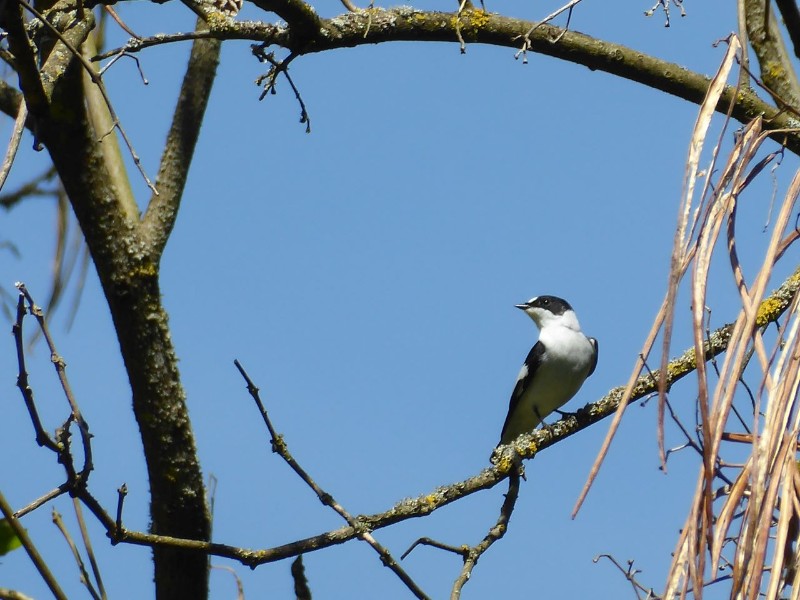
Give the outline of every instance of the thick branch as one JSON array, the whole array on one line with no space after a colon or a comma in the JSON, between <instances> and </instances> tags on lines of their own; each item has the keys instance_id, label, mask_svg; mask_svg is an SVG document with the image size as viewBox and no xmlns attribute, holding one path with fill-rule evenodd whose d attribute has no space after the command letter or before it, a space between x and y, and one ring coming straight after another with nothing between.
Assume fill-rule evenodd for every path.
<instances>
[{"instance_id":1,"label":"thick branch","mask_svg":"<svg viewBox=\"0 0 800 600\"><path fill-rule=\"evenodd\" d=\"M776 0L776 3L782 15L785 26L793 45L795 56L800 58L800 10L795 0Z\"/></svg>"},{"instance_id":2,"label":"thick branch","mask_svg":"<svg viewBox=\"0 0 800 600\"><path fill-rule=\"evenodd\" d=\"M127 219L133 222L139 219L139 211L127 172L119 143L115 133L115 120L107 104L99 86L94 82L88 72L84 72L83 76L84 92L89 108L88 113L94 132L95 138L102 141L100 148L104 156L104 162L113 186L116 190L120 205L125 212ZM82 49L83 54L87 59L96 54L95 35L89 35L86 40Z\"/></svg>"},{"instance_id":3,"label":"thick branch","mask_svg":"<svg viewBox=\"0 0 800 600\"><path fill-rule=\"evenodd\" d=\"M673 95L699 105L703 101L710 82L709 77L645 54L625 46L600 40L578 32L566 31L548 24L537 24L477 10L464 10L459 18L456 13L428 12L405 7L387 10L379 9L344 14L331 19L322 20L318 34L302 35L288 27L259 22L241 22L215 23L213 29L193 34L160 35L141 40L132 39L125 48L131 53L151 46L200 37L222 39L246 39L286 48L299 55L370 44L399 41L457 42L459 33L466 42L496 45L540 53L615 75ZM725 114L733 102L733 117L744 124L759 116L764 118L765 130L800 128L800 120L764 101L750 90L740 90L727 86L716 109ZM798 134L781 132L772 137L800 155L800 138ZM525 43L525 35L529 33L529 43Z\"/></svg>"},{"instance_id":4,"label":"thick branch","mask_svg":"<svg viewBox=\"0 0 800 600\"><path fill-rule=\"evenodd\" d=\"M50 25L58 29L63 37L56 41L42 69L42 87L48 104L36 115L38 132L55 165L87 242L110 308L133 394L133 408L141 433L151 489L152 530L159 534L196 539L209 539L210 520L205 500L205 491L175 354L160 293L157 262L153 261L138 231L138 216L132 217L123 205L88 114L82 82L84 67L72 49L79 48L94 24L92 13L85 10L83 20L68 12L54 14ZM207 596L208 561L206 557L169 548L156 548L154 555L157 598L203 598Z\"/></svg>"},{"instance_id":5,"label":"thick branch","mask_svg":"<svg viewBox=\"0 0 800 600\"><path fill-rule=\"evenodd\" d=\"M221 42L213 39L203 40L199 39L194 41L165 147L156 181L157 195L152 195L142 223L142 233L155 262L159 260L175 222L190 166L218 66ZM204 22L198 18L197 28Z\"/></svg>"},{"instance_id":6,"label":"thick branch","mask_svg":"<svg viewBox=\"0 0 800 600\"><path fill-rule=\"evenodd\" d=\"M0 9L0 27L8 33L8 40L9 48L15 57L17 74L19 78L20 86L26 97L28 108L31 114L37 115L47 110L47 100L45 90L39 72L36 54L24 26L22 16L22 7L15 2L9 1L4 3Z\"/></svg>"},{"instance_id":7,"label":"thick branch","mask_svg":"<svg viewBox=\"0 0 800 600\"><path fill-rule=\"evenodd\" d=\"M800 85L793 65L784 43L783 37L771 7L771 0L744 0L747 35L759 62L761 79L773 95L778 106L790 106L796 111L800 110Z\"/></svg>"},{"instance_id":8,"label":"thick branch","mask_svg":"<svg viewBox=\"0 0 800 600\"><path fill-rule=\"evenodd\" d=\"M319 32L321 24L321 20L311 6L303 0L249 0L255 5L265 11L274 13L289 24L293 29L302 35L313 35Z\"/></svg>"}]
</instances>

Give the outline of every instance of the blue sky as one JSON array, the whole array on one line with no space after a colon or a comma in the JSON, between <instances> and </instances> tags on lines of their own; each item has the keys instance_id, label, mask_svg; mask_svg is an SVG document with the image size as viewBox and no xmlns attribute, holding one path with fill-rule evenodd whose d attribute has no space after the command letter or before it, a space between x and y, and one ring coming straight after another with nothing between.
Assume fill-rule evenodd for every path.
<instances>
[{"instance_id":1,"label":"blue sky","mask_svg":"<svg viewBox=\"0 0 800 600\"><path fill-rule=\"evenodd\" d=\"M296 101L286 82L260 104L253 80L266 69L251 57L247 42L227 43L179 217L162 264L162 285L205 473L217 477L214 541L263 549L342 525L270 450L267 434L232 362L238 357L259 386L272 417L299 462L352 513L370 513L479 472L497 441L518 367L537 336L536 328L513 305L540 293L564 296L574 305L585 331L600 340L600 365L569 407L577 408L625 382L663 294L687 148L696 106L587 68L532 54L524 66L511 49L470 46L462 57L456 44L395 44L338 51L295 59L290 70L311 112L312 134L305 135ZM658 471L654 404L631 407L599 478L577 520L568 517L608 426L603 422L548 450L530 462L508 535L480 559L464 598L516 597L535 589L542 598L618 597L629 593L625 579L606 563L591 563L601 552L636 561L644 583L660 588L685 514L696 473L696 458L685 453L672 459L668 476ZM109 507L116 504L116 487L127 482L126 525L147 529L147 482L128 387L104 298L91 271L73 328L66 331L64 310L54 316L54 331L72 383L95 437L94 493ZM711 75L725 52L711 44L735 28L734 7L694 3L666 29L660 15L644 18L645 3L617 6L583 3L575 11L572 28L639 49ZM107 75L113 100L147 170L153 176L189 46L151 48L139 56L150 85L142 86L132 61L118 63ZM0 434L2 490L17 507L62 482L51 456L36 447L18 392L11 336L0 347L4 417ZM406 598L410 594L367 546L354 542L306 556L307 575L316 598ZM55 213L49 202L36 198L2 217L2 237L17 244L22 258L2 253L0 283L9 293L20 279L43 301L48 285ZM455 545L477 543L496 519L505 485L375 534L397 556L423 534ZM151 597L150 552L134 547L108 548L98 527L93 534L110 597ZM71 597L82 597L77 572L45 509L24 521ZM445 597L461 566L460 558L420 547L403 564L433 598ZM129 3L117 9L139 34L190 29L194 18L181 6ZM249 597L289 597L292 592L288 561L250 569L216 558L212 562L235 567ZM31 378L50 430L59 424L65 410L43 345L31 355ZM1 584L40 597L47 596L22 551L0 562ZM766 200L743 208L741 241L754 251L765 243ZM717 326L734 319L731 279L721 264L713 314ZM15 188L47 163L26 141L7 189ZM535 20L555 9L515 3L487 8ZM228 572L213 571L213 598L234 598L235 586ZM688 303L683 297L675 346L676 354L689 343ZM797 162L788 156L777 177L784 188ZM692 407L693 391L678 386L671 397ZM133 176L140 202L148 196L137 174ZM11 120L4 120L0 135L10 134ZM682 441L670 430L667 445ZM57 510L72 515L63 498Z\"/></svg>"}]
</instances>

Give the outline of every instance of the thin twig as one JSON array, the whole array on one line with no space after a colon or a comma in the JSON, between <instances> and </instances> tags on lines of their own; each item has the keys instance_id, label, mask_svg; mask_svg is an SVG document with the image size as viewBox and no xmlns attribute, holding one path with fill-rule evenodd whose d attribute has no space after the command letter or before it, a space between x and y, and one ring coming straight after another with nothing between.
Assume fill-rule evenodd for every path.
<instances>
[{"instance_id":1,"label":"thin twig","mask_svg":"<svg viewBox=\"0 0 800 600\"><path fill-rule=\"evenodd\" d=\"M26 121L28 114L27 105L23 99L20 103L18 112L3 164L0 168L0 190L2 189L10 171L20 144Z\"/></svg>"},{"instance_id":2,"label":"thin twig","mask_svg":"<svg viewBox=\"0 0 800 600\"><path fill-rule=\"evenodd\" d=\"M127 485L123 483L121 487L117 489L118 495L117 509L116 511L115 532L118 536L123 530L122 521L122 516L123 510L124 500L128 492Z\"/></svg>"},{"instance_id":3,"label":"thin twig","mask_svg":"<svg viewBox=\"0 0 800 600\"><path fill-rule=\"evenodd\" d=\"M466 559L470 551L470 546L466 545L459 546L455 546L443 543L428 537L420 537L400 556L401 560L405 559L418 545L425 545L450 552L458 555L465 559Z\"/></svg>"},{"instance_id":4,"label":"thin twig","mask_svg":"<svg viewBox=\"0 0 800 600\"><path fill-rule=\"evenodd\" d=\"M21 518L25 515L35 510L44 504L70 491L73 486L72 482L65 482L58 487L43 495L17 511L13 514L17 518Z\"/></svg>"},{"instance_id":5,"label":"thin twig","mask_svg":"<svg viewBox=\"0 0 800 600\"><path fill-rule=\"evenodd\" d=\"M34 428L37 445L45 447L58 453L60 449L55 441L44 429L34 401L34 395L29 383L25 360L23 334L23 321L26 311L24 294L20 293L18 297L16 320L12 328L17 352L18 368L17 386L20 390Z\"/></svg>"},{"instance_id":6,"label":"thin twig","mask_svg":"<svg viewBox=\"0 0 800 600\"><path fill-rule=\"evenodd\" d=\"M569 11L568 14L567 24L552 42L556 43L563 38L568 28L574 6L575 6L583 0L570 0L568 3L546 16L540 21L536 23L524 34L516 39L523 39L523 45L515 55L514 58L517 59L522 55L523 59L523 64L527 64L527 51L531 49L532 43L530 36L535 30L551 21L565 11Z\"/></svg>"},{"instance_id":7,"label":"thin twig","mask_svg":"<svg viewBox=\"0 0 800 600\"><path fill-rule=\"evenodd\" d=\"M53 508L52 515L52 520L64 537L71 551L79 571L81 581L86 587L89 593L94 600L100 600L100 596L94 587L89 576L82 558L74 541L62 519L60 514Z\"/></svg>"},{"instance_id":8,"label":"thin twig","mask_svg":"<svg viewBox=\"0 0 800 600\"><path fill-rule=\"evenodd\" d=\"M42 310L35 303L24 283L18 282L16 286L21 294L27 300L30 313L36 318L51 354L51 361L54 365L60 383L71 410L71 417L79 427L83 447L84 459L84 465L78 477L83 484L93 468L91 444L91 436L88 423L84 420L66 375L66 364L64 360L58 353Z\"/></svg>"},{"instance_id":9,"label":"thin twig","mask_svg":"<svg viewBox=\"0 0 800 600\"><path fill-rule=\"evenodd\" d=\"M136 39L143 39L133 31L125 24L112 7L107 5L103 5L104 10L111 16L122 29L132 37Z\"/></svg>"},{"instance_id":10,"label":"thin twig","mask_svg":"<svg viewBox=\"0 0 800 600\"><path fill-rule=\"evenodd\" d=\"M601 554L594 557L592 562L598 563L601 558L605 558L612 562L631 584L639 598L638 592L641 591L647 594L647 598L652 599L658 598L657 597L654 592L653 588L647 588L636 580L635 576L642 571L633 568L634 560L627 560L627 568L624 568L611 554Z\"/></svg>"},{"instance_id":11,"label":"thin twig","mask_svg":"<svg viewBox=\"0 0 800 600\"><path fill-rule=\"evenodd\" d=\"M78 498L73 497L72 499L77 521L79 526L82 538L90 564L95 581L97 585L99 595L102 600L105 600L107 597L99 567L95 555L89 534L83 514L80 502Z\"/></svg>"},{"instance_id":12,"label":"thin twig","mask_svg":"<svg viewBox=\"0 0 800 600\"><path fill-rule=\"evenodd\" d=\"M256 79L256 85L263 86L263 90L259 97L259 101L263 100L268 94L275 95L277 92L277 79L280 74L284 75L291 87L300 106L301 111L300 118L300 124L306 124L306 133L311 133L310 117L305 104L299 91L288 71L289 64L298 56L293 52L286 58L282 60L275 59L275 52L265 52L266 46L263 44L254 44L250 46L253 53L260 62L268 62L271 66L270 70L265 74Z\"/></svg>"},{"instance_id":13,"label":"thin twig","mask_svg":"<svg viewBox=\"0 0 800 600\"><path fill-rule=\"evenodd\" d=\"M505 534L519 494L520 474L518 470L512 470L509 477L509 486L497 521L480 543L470 549L461 572L455 581L450 596L451 600L459 600L463 587L470 578L473 570L479 559L489 548L493 544L502 538Z\"/></svg>"},{"instance_id":14,"label":"thin twig","mask_svg":"<svg viewBox=\"0 0 800 600\"><path fill-rule=\"evenodd\" d=\"M359 519L352 516L334 499L332 495L321 488L299 464L291 454L282 436L277 433L260 398L259 390L242 366L239 361L235 359L234 363L247 385L247 389L257 406L270 435L273 452L277 453L314 492L322 503L335 511L357 532L357 536L369 544L378 554L383 564L392 570L418 599L427 600L428 597L392 556L390 552L373 537L368 527Z\"/></svg>"}]
</instances>

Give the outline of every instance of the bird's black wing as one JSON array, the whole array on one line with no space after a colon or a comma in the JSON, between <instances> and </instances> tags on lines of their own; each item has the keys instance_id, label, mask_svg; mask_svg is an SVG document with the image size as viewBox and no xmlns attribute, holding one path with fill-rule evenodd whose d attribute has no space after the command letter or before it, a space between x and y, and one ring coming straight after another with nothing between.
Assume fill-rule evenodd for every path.
<instances>
[{"instance_id":1,"label":"bird's black wing","mask_svg":"<svg viewBox=\"0 0 800 600\"><path fill-rule=\"evenodd\" d=\"M510 421L525 390L535 374L545 355L545 345L539 340L530 351L526 358L518 378L510 399L508 413L504 423L501 435L501 440L504 436Z\"/></svg>"},{"instance_id":2,"label":"bird's black wing","mask_svg":"<svg viewBox=\"0 0 800 600\"><path fill-rule=\"evenodd\" d=\"M598 360L599 348L598 342L596 338L588 338L590 343L593 348L593 355L592 362L588 371L587 378L592 375L596 368Z\"/></svg>"}]
</instances>

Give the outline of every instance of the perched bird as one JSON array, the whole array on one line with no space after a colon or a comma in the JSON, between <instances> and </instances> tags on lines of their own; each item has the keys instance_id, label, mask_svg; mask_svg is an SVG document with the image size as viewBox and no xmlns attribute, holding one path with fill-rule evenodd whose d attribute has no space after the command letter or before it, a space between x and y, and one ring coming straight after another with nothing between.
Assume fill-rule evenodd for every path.
<instances>
[{"instance_id":1,"label":"perched bird","mask_svg":"<svg viewBox=\"0 0 800 600\"><path fill-rule=\"evenodd\" d=\"M598 344L596 338L589 338L582 332L576 315L568 302L555 296L539 296L515 307L524 311L536 324L540 331L539 339L529 353L519 373L516 384L510 399L509 410L502 430L500 445L514 441L522 433L530 432L548 415L569 401L578 391L587 377L594 372L598 357Z\"/></svg>"}]
</instances>

